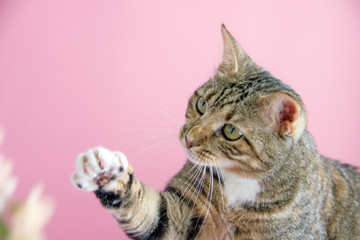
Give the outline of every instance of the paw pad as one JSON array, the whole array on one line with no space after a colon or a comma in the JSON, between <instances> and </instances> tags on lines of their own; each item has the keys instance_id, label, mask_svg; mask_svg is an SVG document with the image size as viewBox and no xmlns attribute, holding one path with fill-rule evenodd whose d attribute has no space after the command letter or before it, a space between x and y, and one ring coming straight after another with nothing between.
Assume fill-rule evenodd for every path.
<instances>
[{"instance_id":1,"label":"paw pad","mask_svg":"<svg viewBox=\"0 0 360 240\"><path fill-rule=\"evenodd\" d=\"M101 147L91 149L87 152L79 155L76 161L76 172L73 174L71 179L74 186L82 190L87 191L95 191L106 185L106 184L115 179L128 167L128 163L126 157L123 153L119 152L113 152Z\"/></svg>"}]
</instances>

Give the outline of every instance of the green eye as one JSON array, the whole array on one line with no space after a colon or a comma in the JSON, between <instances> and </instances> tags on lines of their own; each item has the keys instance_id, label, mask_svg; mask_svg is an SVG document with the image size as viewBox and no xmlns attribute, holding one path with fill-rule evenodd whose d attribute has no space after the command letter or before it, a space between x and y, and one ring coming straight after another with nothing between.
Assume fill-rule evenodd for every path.
<instances>
[{"instance_id":1,"label":"green eye","mask_svg":"<svg viewBox=\"0 0 360 240\"><path fill-rule=\"evenodd\" d=\"M223 129L223 132L226 138L227 139L233 141L240 139L243 135L243 134L238 131L234 126L230 124L226 124Z\"/></svg>"},{"instance_id":2,"label":"green eye","mask_svg":"<svg viewBox=\"0 0 360 240\"><path fill-rule=\"evenodd\" d=\"M197 109L197 110L200 114L204 114L206 110L207 107L206 102L204 99L205 98L200 97L199 98L196 105Z\"/></svg>"}]
</instances>

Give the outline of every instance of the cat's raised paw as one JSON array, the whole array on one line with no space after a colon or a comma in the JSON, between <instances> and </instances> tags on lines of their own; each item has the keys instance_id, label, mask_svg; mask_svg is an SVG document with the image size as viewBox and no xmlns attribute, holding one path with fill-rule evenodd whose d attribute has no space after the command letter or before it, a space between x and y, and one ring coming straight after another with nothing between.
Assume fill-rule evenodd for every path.
<instances>
[{"instance_id":1,"label":"cat's raised paw","mask_svg":"<svg viewBox=\"0 0 360 240\"><path fill-rule=\"evenodd\" d=\"M126 156L120 152L113 152L101 147L96 147L98 148L91 149L85 153L80 154L76 160L76 172L72 175L71 180L74 186L82 190L87 191L95 191L101 189L108 191L112 191L121 190L121 188L127 181L129 177L129 169L132 173L132 170L128 163Z\"/></svg>"}]
</instances>

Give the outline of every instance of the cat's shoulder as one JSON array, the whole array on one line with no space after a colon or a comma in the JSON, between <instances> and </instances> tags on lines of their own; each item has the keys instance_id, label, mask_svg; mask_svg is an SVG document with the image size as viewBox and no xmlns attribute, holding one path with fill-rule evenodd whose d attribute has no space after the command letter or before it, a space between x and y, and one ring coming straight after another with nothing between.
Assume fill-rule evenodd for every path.
<instances>
[{"instance_id":1,"label":"cat's shoulder","mask_svg":"<svg viewBox=\"0 0 360 240\"><path fill-rule=\"evenodd\" d=\"M360 176L359 169L356 167L349 164L341 163L340 161L329 158L320 155L320 159L325 168L328 169L329 172L335 180L338 178L340 178L350 183L355 184L358 189L360 190Z\"/></svg>"}]
</instances>

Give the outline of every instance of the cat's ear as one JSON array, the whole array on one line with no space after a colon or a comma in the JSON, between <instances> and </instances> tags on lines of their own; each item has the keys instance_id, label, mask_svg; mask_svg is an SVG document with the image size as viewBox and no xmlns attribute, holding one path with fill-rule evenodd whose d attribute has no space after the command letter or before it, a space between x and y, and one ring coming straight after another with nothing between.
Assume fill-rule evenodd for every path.
<instances>
[{"instance_id":1,"label":"cat's ear","mask_svg":"<svg viewBox=\"0 0 360 240\"><path fill-rule=\"evenodd\" d=\"M282 92L276 92L261 98L260 97L260 101L262 106L262 112L264 113L265 121L269 122L272 128L276 131L281 135L293 136L297 140L305 129L306 121L305 113L300 104L297 100L286 93Z\"/></svg>"},{"instance_id":2,"label":"cat's ear","mask_svg":"<svg viewBox=\"0 0 360 240\"><path fill-rule=\"evenodd\" d=\"M235 73L240 72L246 70L251 66L255 66L255 64L240 46L222 23L221 30L224 47L223 54L223 58L222 63L218 66L218 71L224 74L229 73Z\"/></svg>"}]
</instances>

